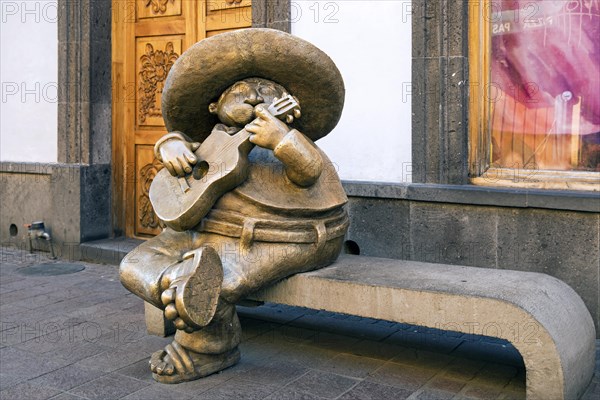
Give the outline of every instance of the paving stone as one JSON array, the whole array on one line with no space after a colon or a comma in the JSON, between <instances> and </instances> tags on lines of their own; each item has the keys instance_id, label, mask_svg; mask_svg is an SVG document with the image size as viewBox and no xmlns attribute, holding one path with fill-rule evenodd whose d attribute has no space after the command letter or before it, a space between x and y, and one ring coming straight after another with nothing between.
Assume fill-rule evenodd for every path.
<instances>
[{"instance_id":1,"label":"paving stone","mask_svg":"<svg viewBox=\"0 0 600 400\"><path fill-rule=\"evenodd\" d=\"M459 394L467 398L476 399L494 399L500 395L502 391L502 386L490 386L475 384L468 384Z\"/></svg>"},{"instance_id":2,"label":"paving stone","mask_svg":"<svg viewBox=\"0 0 600 400\"><path fill-rule=\"evenodd\" d=\"M114 350L127 351L133 351L134 344L147 337L147 333L145 331L131 331L122 329L114 330L115 327L109 324L104 325L104 321L97 321L103 326L102 335L94 342L100 345L109 347Z\"/></svg>"},{"instance_id":3,"label":"paving stone","mask_svg":"<svg viewBox=\"0 0 600 400\"><path fill-rule=\"evenodd\" d=\"M249 380L241 377L248 372L260 368L273 360L274 359L260 359L257 361L251 358L242 356L241 360L236 364L217 373L221 377L222 381L235 379L236 380Z\"/></svg>"},{"instance_id":4,"label":"paving stone","mask_svg":"<svg viewBox=\"0 0 600 400\"><path fill-rule=\"evenodd\" d=\"M457 394L465 385L465 381L463 381L452 379L442 376L435 376L432 380L428 382L427 387L428 388Z\"/></svg>"},{"instance_id":5,"label":"paving stone","mask_svg":"<svg viewBox=\"0 0 600 400\"><path fill-rule=\"evenodd\" d=\"M338 400L378 400L387 399L402 400L409 397L413 391L396 387L367 381L363 381L342 395Z\"/></svg>"},{"instance_id":6,"label":"paving stone","mask_svg":"<svg viewBox=\"0 0 600 400\"><path fill-rule=\"evenodd\" d=\"M355 355L380 359L386 361L390 360L401 352L407 349L398 345L386 343L381 341L362 340L353 344L350 352Z\"/></svg>"},{"instance_id":7,"label":"paving stone","mask_svg":"<svg viewBox=\"0 0 600 400\"><path fill-rule=\"evenodd\" d=\"M283 326L269 331L261 335L249 339L244 343L249 344L266 346L282 350L291 346L296 346L306 344L310 344L314 339L315 332L313 331L291 326Z\"/></svg>"},{"instance_id":8,"label":"paving stone","mask_svg":"<svg viewBox=\"0 0 600 400\"><path fill-rule=\"evenodd\" d=\"M149 358L147 358L136 362L125 367L117 370L116 373L138 379L138 380L142 381L146 381L150 383L154 382L151 372L149 364Z\"/></svg>"},{"instance_id":9,"label":"paving stone","mask_svg":"<svg viewBox=\"0 0 600 400\"><path fill-rule=\"evenodd\" d=\"M86 296L83 296L79 298L65 301L60 303L53 304L50 306L56 306L58 307L57 311L62 312L69 312L79 310L79 309L103 303L108 301L113 300L120 296L112 293L91 293Z\"/></svg>"},{"instance_id":10,"label":"paving stone","mask_svg":"<svg viewBox=\"0 0 600 400\"><path fill-rule=\"evenodd\" d=\"M458 380L462 380L467 381L472 379L476 374L483 367L485 363L483 361L471 360L457 358L449 363L444 369L442 375L447 378Z\"/></svg>"},{"instance_id":11,"label":"paving stone","mask_svg":"<svg viewBox=\"0 0 600 400\"><path fill-rule=\"evenodd\" d=\"M91 368L107 372L112 372L116 370L130 365L142 360L148 360L150 355L139 351L124 351L115 349L111 349L102 353L89 357L79 361L74 365Z\"/></svg>"},{"instance_id":12,"label":"paving stone","mask_svg":"<svg viewBox=\"0 0 600 400\"><path fill-rule=\"evenodd\" d=\"M173 385L167 385L155 383L131 394L124 397L123 399L130 400L163 400L176 398L178 400L186 400L194 398L190 395L179 392L174 397Z\"/></svg>"},{"instance_id":13,"label":"paving stone","mask_svg":"<svg viewBox=\"0 0 600 400\"><path fill-rule=\"evenodd\" d=\"M154 352L160 349L162 349L168 344L172 342L173 338L169 337L165 338L156 336L151 336L147 335L136 341L131 342L126 344L121 347L124 350L131 350L140 351L146 353L150 356Z\"/></svg>"},{"instance_id":14,"label":"paving stone","mask_svg":"<svg viewBox=\"0 0 600 400\"><path fill-rule=\"evenodd\" d=\"M13 291L0 295L0 302L5 305L12 304L26 300L42 294L47 294L52 292L56 290L56 288L45 287L36 285L30 281L29 284L20 283L19 286L23 286ZM22 307L26 307L26 302L19 303Z\"/></svg>"},{"instance_id":15,"label":"paving stone","mask_svg":"<svg viewBox=\"0 0 600 400\"><path fill-rule=\"evenodd\" d=\"M412 366L388 362L376 371L368 376L367 379L372 382L381 383L415 391L421 387L438 372L437 370L420 368Z\"/></svg>"},{"instance_id":16,"label":"paving stone","mask_svg":"<svg viewBox=\"0 0 600 400\"><path fill-rule=\"evenodd\" d=\"M27 322L9 321L2 321L0 324L5 329L0 332L0 344L4 346L10 346L17 345L21 343L41 336L44 334L41 330L39 326Z\"/></svg>"},{"instance_id":17,"label":"paving stone","mask_svg":"<svg viewBox=\"0 0 600 400\"><path fill-rule=\"evenodd\" d=\"M24 382L4 390L0 391L0 399L16 399L39 400L43 400L51 398L63 392L58 389L42 385L35 384L28 382Z\"/></svg>"},{"instance_id":18,"label":"paving stone","mask_svg":"<svg viewBox=\"0 0 600 400\"><path fill-rule=\"evenodd\" d=\"M285 347L283 346L266 345L250 341L243 342L239 345L242 360L251 360L251 362L257 365L264 364L270 362L274 357L278 357L281 353L286 351ZM287 346L290 347L295 347L293 346Z\"/></svg>"},{"instance_id":19,"label":"paving stone","mask_svg":"<svg viewBox=\"0 0 600 400\"><path fill-rule=\"evenodd\" d=\"M385 363L385 361L371 358L358 356L350 354L339 354L324 364L315 368L340 375L358 378L363 378L373 372Z\"/></svg>"},{"instance_id":20,"label":"paving stone","mask_svg":"<svg viewBox=\"0 0 600 400\"><path fill-rule=\"evenodd\" d=\"M390 362L421 368L442 368L451 363L455 359L452 357L447 355L423 350L409 349L405 349L397 354Z\"/></svg>"},{"instance_id":21,"label":"paving stone","mask_svg":"<svg viewBox=\"0 0 600 400\"><path fill-rule=\"evenodd\" d=\"M34 379L30 381L31 383L54 388L65 391L95 379L105 374L105 372L80 366L75 364L59 369L55 370Z\"/></svg>"},{"instance_id":22,"label":"paving stone","mask_svg":"<svg viewBox=\"0 0 600 400\"><path fill-rule=\"evenodd\" d=\"M399 331L400 327L393 325L388 326L375 324L369 319L361 318L357 320L351 317L344 319L339 319L333 318L324 312L323 314L305 315L294 320L292 324L296 326L300 326L310 328L317 326L322 330L337 334L364 339L379 340L383 339ZM327 323L324 325L324 318L327 318Z\"/></svg>"},{"instance_id":23,"label":"paving stone","mask_svg":"<svg viewBox=\"0 0 600 400\"><path fill-rule=\"evenodd\" d=\"M522 390L509 390L505 388L504 388L500 394L495 400L526 400L526 391L524 387ZM593 400L596 400L600 396L596 395ZM586 399L584 395L581 399L582 400Z\"/></svg>"},{"instance_id":24,"label":"paving stone","mask_svg":"<svg viewBox=\"0 0 600 400\"><path fill-rule=\"evenodd\" d=\"M455 395L455 393L427 387L427 388L422 389L411 398L417 400L448 400L452 399Z\"/></svg>"},{"instance_id":25,"label":"paving stone","mask_svg":"<svg viewBox=\"0 0 600 400\"><path fill-rule=\"evenodd\" d=\"M271 322L258 320L251 318L245 318L240 316L240 321L242 328L242 341L246 341L258 336L265 334L271 331L279 325Z\"/></svg>"},{"instance_id":26,"label":"paving stone","mask_svg":"<svg viewBox=\"0 0 600 400\"><path fill-rule=\"evenodd\" d=\"M283 386L305 374L308 370L307 369L292 363L277 360L249 370L239 375L239 378L242 379L267 385L279 386Z\"/></svg>"},{"instance_id":27,"label":"paving stone","mask_svg":"<svg viewBox=\"0 0 600 400\"><path fill-rule=\"evenodd\" d=\"M269 332L262 336L273 336L274 341L278 341L290 344L299 344L313 339L317 333L314 329L306 328L292 324L287 324L283 325L277 325Z\"/></svg>"},{"instance_id":28,"label":"paving stone","mask_svg":"<svg viewBox=\"0 0 600 400\"><path fill-rule=\"evenodd\" d=\"M277 354L275 356L280 359L284 360L306 368L317 368L330 360L338 354L338 352L332 350L320 348L310 344L306 345L294 346L288 346L288 348L282 350Z\"/></svg>"},{"instance_id":29,"label":"paving stone","mask_svg":"<svg viewBox=\"0 0 600 400\"><path fill-rule=\"evenodd\" d=\"M311 371L309 372L287 386L289 389L325 398L336 398L348 390L359 382L358 380L326 372Z\"/></svg>"},{"instance_id":30,"label":"paving stone","mask_svg":"<svg viewBox=\"0 0 600 400\"><path fill-rule=\"evenodd\" d=\"M0 319L4 320L9 317L16 315L18 316L19 315L28 311L29 309L23 306L20 306L13 303L14 304L4 304L0 305ZM0 327L0 330L2 330L2 327Z\"/></svg>"},{"instance_id":31,"label":"paving stone","mask_svg":"<svg viewBox=\"0 0 600 400\"><path fill-rule=\"evenodd\" d=\"M58 359L49 359L40 357L31 353L10 347L0 349L0 373L16 376L20 376L26 379L31 379L67 365L69 363L64 360Z\"/></svg>"},{"instance_id":32,"label":"paving stone","mask_svg":"<svg viewBox=\"0 0 600 400\"><path fill-rule=\"evenodd\" d=\"M197 380L180 383L175 385L171 385L168 387L174 391L172 397L177 398L180 393L186 395L191 395L197 398L201 398L202 394L203 393L211 389L224 383L232 378L232 375L226 373L237 367L233 367L223 371Z\"/></svg>"},{"instance_id":33,"label":"paving stone","mask_svg":"<svg viewBox=\"0 0 600 400\"><path fill-rule=\"evenodd\" d=\"M135 392L149 385L147 382L143 382L138 380L121 375L109 374L72 389L68 392L72 394L92 400L107 400L118 399Z\"/></svg>"},{"instance_id":34,"label":"paving stone","mask_svg":"<svg viewBox=\"0 0 600 400\"><path fill-rule=\"evenodd\" d=\"M438 330L433 330L429 332L420 328L414 328L411 330L401 330L387 338L384 342L399 345L405 347L410 347L420 349L424 349L441 353L450 353L458 347L463 342L463 338L458 338L447 335Z\"/></svg>"},{"instance_id":35,"label":"paving stone","mask_svg":"<svg viewBox=\"0 0 600 400\"><path fill-rule=\"evenodd\" d=\"M14 347L23 350L40 355L66 346L70 346L77 342L77 343L81 343L81 339L75 337L75 333L73 329L60 329L14 345ZM63 325L55 325L58 327Z\"/></svg>"},{"instance_id":36,"label":"paving stone","mask_svg":"<svg viewBox=\"0 0 600 400\"><path fill-rule=\"evenodd\" d=\"M0 390L4 390L23 382L24 381L28 379L21 376L8 374L4 373L0 373Z\"/></svg>"},{"instance_id":37,"label":"paving stone","mask_svg":"<svg viewBox=\"0 0 600 400\"><path fill-rule=\"evenodd\" d=\"M0 340L6 344L12 344L23 343L35 339L39 342L46 335L54 340L60 341L55 337L58 335L54 333L58 331L71 329L75 326L87 322L74 316L66 315L54 315L52 313L44 314L38 310L34 313L28 313L16 320L2 323L8 328L0 333ZM72 337L72 335L67 334L66 337Z\"/></svg>"},{"instance_id":38,"label":"paving stone","mask_svg":"<svg viewBox=\"0 0 600 400\"><path fill-rule=\"evenodd\" d=\"M254 400L263 399L277 391L278 387L242 380L229 380L197 395L195 398L211 400L228 400L232 399L249 400Z\"/></svg>"},{"instance_id":39,"label":"paving stone","mask_svg":"<svg viewBox=\"0 0 600 400\"><path fill-rule=\"evenodd\" d=\"M287 388L284 388L277 391L269 396L264 399L266 400L321 400L324 398L310 394Z\"/></svg>"},{"instance_id":40,"label":"paving stone","mask_svg":"<svg viewBox=\"0 0 600 400\"><path fill-rule=\"evenodd\" d=\"M38 309L41 307L47 307L47 306L59 303L64 304L69 298L85 296L87 294L82 290L77 289L77 295L71 295L67 294L62 290L57 291L38 295L28 298L26 302L20 302L23 306L29 309ZM58 309L63 309L62 307Z\"/></svg>"},{"instance_id":41,"label":"paving stone","mask_svg":"<svg viewBox=\"0 0 600 400\"><path fill-rule=\"evenodd\" d=\"M473 380L474 383L479 383L484 385L489 384L505 386L517 375L518 371L519 370L515 367L507 365L489 364L485 364L483 368L479 370L477 374Z\"/></svg>"},{"instance_id":42,"label":"paving stone","mask_svg":"<svg viewBox=\"0 0 600 400\"><path fill-rule=\"evenodd\" d=\"M360 341L358 338L342 335L320 331L316 331L309 344L319 348L342 352L346 353L350 353L356 343Z\"/></svg>"},{"instance_id":43,"label":"paving stone","mask_svg":"<svg viewBox=\"0 0 600 400\"><path fill-rule=\"evenodd\" d=\"M62 393L58 395L51 398L51 400L80 400L85 398L68 393Z\"/></svg>"},{"instance_id":44,"label":"paving stone","mask_svg":"<svg viewBox=\"0 0 600 400\"><path fill-rule=\"evenodd\" d=\"M1 288L10 284L11 283L16 282L20 280L19 277L12 275L14 276L9 276L8 271L14 272L14 271L17 267L16 265L4 264L2 266L3 274L0 280L0 288Z\"/></svg>"},{"instance_id":45,"label":"paving stone","mask_svg":"<svg viewBox=\"0 0 600 400\"><path fill-rule=\"evenodd\" d=\"M44 357L51 359L61 359L69 362L70 363L75 363L86 358L102 353L109 350L109 347L96 344L96 343L83 341L85 342L76 342L66 346L62 346L46 353L44 353Z\"/></svg>"}]
</instances>

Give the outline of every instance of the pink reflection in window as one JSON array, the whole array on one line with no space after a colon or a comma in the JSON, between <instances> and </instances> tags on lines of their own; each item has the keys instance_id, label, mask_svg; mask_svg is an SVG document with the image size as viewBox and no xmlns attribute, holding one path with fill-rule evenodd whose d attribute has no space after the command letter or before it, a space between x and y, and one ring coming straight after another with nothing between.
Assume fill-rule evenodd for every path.
<instances>
[{"instance_id":1,"label":"pink reflection in window","mask_svg":"<svg viewBox=\"0 0 600 400\"><path fill-rule=\"evenodd\" d=\"M492 118L492 160L495 167L600 171L600 0L505 0L492 2L492 63L490 95Z\"/></svg>"}]
</instances>

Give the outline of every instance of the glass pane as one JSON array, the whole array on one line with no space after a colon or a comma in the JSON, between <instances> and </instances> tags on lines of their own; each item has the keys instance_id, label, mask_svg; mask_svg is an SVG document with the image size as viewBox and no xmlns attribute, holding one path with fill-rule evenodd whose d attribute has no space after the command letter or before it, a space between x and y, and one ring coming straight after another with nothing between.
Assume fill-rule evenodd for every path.
<instances>
[{"instance_id":1,"label":"glass pane","mask_svg":"<svg viewBox=\"0 0 600 400\"><path fill-rule=\"evenodd\" d=\"M600 0L492 0L492 46L490 98L491 102L492 134L492 164L497 167L560 170L600 171Z\"/></svg>"}]
</instances>

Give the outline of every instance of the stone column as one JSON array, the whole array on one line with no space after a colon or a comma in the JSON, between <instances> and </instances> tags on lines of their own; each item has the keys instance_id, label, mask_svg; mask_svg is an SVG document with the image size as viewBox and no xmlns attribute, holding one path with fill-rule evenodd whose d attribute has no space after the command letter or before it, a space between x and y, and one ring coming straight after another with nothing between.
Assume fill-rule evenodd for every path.
<instances>
[{"instance_id":1,"label":"stone column","mask_svg":"<svg viewBox=\"0 0 600 400\"><path fill-rule=\"evenodd\" d=\"M413 119L412 137L413 183L468 184L468 56L469 2L452 0L414 0L412 20L412 47L413 93L412 97Z\"/></svg>"},{"instance_id":2,"label":"stone column","mask_svg":"<svg viewBox=\"0 0 600 400\"><path fill-rule=\"evenodd\" d=\"M291 7L291 0L255 0L252 4L252 27L262 27L275 29L290 33L291 31L291 21L290 17Z\"/></svg>"}]
</instances>

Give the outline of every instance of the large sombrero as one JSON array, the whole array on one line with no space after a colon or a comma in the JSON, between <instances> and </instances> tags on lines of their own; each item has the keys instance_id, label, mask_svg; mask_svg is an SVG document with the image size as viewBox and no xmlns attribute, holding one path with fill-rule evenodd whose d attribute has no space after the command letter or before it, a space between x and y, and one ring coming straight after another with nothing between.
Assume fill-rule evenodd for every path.
<instances>
[{"instance_id":1,"label":"large sombrero","mask_svg":"<svg viewBox=\"0 0 600 400\"><path fill-rule=\"evenodd\" d=\"M277 30L258 28L252 28L220 34L203 40L192 46L179 57L172 67L165 82L162 97L162 113L168 131L181 131L197 141L203 141L210 133L214 125L219 122L216 117L208 112L208 105L216 100L225 89L237 81L249 77L259 77L269 79L284 86L290 93L298 98L303 115L291 125L314 140L324 137L334 128L340 118L343 107L345 90L341 74L331 59L322 51L307 41Z\"/></svg>"}]
</instances>

